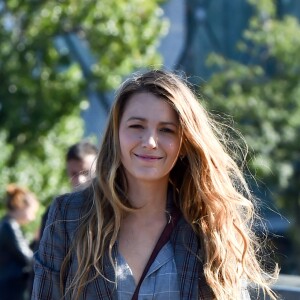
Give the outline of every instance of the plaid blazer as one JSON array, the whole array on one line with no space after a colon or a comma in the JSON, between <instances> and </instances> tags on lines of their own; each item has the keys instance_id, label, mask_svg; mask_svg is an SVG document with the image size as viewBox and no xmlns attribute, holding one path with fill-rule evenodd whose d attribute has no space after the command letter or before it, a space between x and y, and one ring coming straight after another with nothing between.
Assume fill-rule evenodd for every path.
<instances>
[{"instance_id":1,"label":"plaid blazer","mask_svg":"<svg viewBox=\"0 0 300 300\"><path fill-rule=\"evenodd\" d=\"M34 267L35 275L33 287L32 300L48 300L71 299L71 296L62 297L60 290L60 271L61 265L73 239L88 204L88 190L64 195L55 199L50 208L49 215L40 244L38 251L35 254L35 260ZM198 239L191 228L183 218L181 218L172 233L170 240L174 248L175 261L177 268L179 280L179 287L182 300L189 300L193 299L210 300L214 299L213 293L206 282L203 273L203 264L196 259L196 255L201 255L201 250L199 246ZM117 295L114 282L115 278L114 270L106 254L104 261L104 272L105 278L99 276L88 284L80 297L81 300L112 300L117 299ZM73 258L66 279L66 286L68 286L78 266L75 256ZM117 252L114 246L113 255Z\"/></svg>"}]
</instances>

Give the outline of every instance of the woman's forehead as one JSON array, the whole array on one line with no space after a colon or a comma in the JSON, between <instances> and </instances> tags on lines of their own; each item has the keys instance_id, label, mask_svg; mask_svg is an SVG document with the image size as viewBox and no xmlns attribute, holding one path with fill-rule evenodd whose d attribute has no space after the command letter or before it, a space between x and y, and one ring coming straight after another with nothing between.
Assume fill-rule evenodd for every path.
<instances>
[{"instance_id":1,"label":"woman's forehead","mask_svg":"<svg viewBox=\"0 0 300 300\"><path fill-rule=\"evenodd\" d=\"M151 93L138 93L133 95L128 99L125 107L123 113L123 118L137 118L154 119L159 118L163 120L168 121L178 122L178 117L176 112L174 109L166 100Z\"/></svg>"}]
</instances>

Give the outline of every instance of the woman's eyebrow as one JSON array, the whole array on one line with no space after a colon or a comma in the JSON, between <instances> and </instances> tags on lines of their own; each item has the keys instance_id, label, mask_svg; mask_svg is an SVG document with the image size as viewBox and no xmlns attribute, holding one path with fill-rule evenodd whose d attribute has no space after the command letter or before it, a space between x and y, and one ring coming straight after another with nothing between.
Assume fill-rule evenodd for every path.
<instances>
[{"instance_id":1,"label":"woman's eyebrow","mask_svg":"<svg viewBox=\"0 0 300 300\"><path fill-rule=\"evenodd\" d=\"M127 120L127 122L130 121L137 121L135 120L140 121L146 121L146 119L141 117L135 116L131 117L130 116Z\"/></svg>"},{"instance_id":2,"label":"woman's eyebrow","mask_svg":"<svg viewBox=\"0 0 300 300\"><path fill-rule=\"evenodd\" d=\"M127 120L127 122L132 121L147 121L147 119L142 117L134 116L133 117L129 117ZM170 121L162 121L158 123L161 125L169 125L173 126L178 127L178 124L174 122Z\"/></svg>"},{"instance_id":3,"label":"woman's eyebrow","mask_svg":"<svg viewBox=\"0 0 300 300\"><path fill-rule=\"evenodd\" d=\"M159 124L164 125L169 125L173 126L178 127L178 124L173 122L159 122Z\"/></svg>"}]
</instances>

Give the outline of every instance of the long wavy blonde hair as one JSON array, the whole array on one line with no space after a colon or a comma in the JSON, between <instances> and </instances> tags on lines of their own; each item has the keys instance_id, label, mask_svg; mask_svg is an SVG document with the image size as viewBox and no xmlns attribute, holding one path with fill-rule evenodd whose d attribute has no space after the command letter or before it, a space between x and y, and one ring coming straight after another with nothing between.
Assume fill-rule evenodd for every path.
<instances>
[{"instance_id":1,"label":"long wavy blonde hair","mask_svg":"<svg viewBox=\"0 0 300 300\"><path fill-rule=\"evenodd\" d=\"M123 214L132 209L126 197L127 185L120 159L120 146L118 133L121 117L129 98L135 93L146 92L152 93L169 103L177 113L182 132L184 158L177 161L170 175L170 181L179 193L179 206L186 220L190 224L201 241L204 253L204 275L216 298L222 300L235 300L240 298L243 280L276 300L276 296L269 287L269 279L276 277L276 271L270 275L261 265L258 255L258 242L252 229L253 221L255 215L252 197L242 172L234 158L236 155L230 151L224 135L220 130L220 124L215 123L199 102L195 95L183 79L172 73L160 70L152 70L126 80L120 88L113 104L97 161L96 176L91 186L92 192L92 206L83 219L73 246L62 267L62 282L72 251L76 251L79 267L68 289L73 291L73 299L77 299L87 283L97 276L103 276L104 254L108 252L112 264L112 249L117 239ZM92 271L96 274L92 279L89 275Z\"/></svg>"}]
</instances>

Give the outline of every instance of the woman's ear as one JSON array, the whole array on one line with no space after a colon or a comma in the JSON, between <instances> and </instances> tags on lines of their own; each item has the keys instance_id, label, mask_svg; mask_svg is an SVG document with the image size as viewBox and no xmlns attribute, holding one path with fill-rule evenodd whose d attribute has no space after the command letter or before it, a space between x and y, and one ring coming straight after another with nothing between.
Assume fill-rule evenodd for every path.
<instances>
[{"instance_id":1,"label":"woman's ear","mask_svg":"<svg viewBox=\"0 0 300 300\"><path fill-rule=\"evenodd\" d=\"M183 143L182 142L181 148L179 154L179 158L182 160L186 155L187 154L186 149Z\"/></svg>"}]
</instances>

